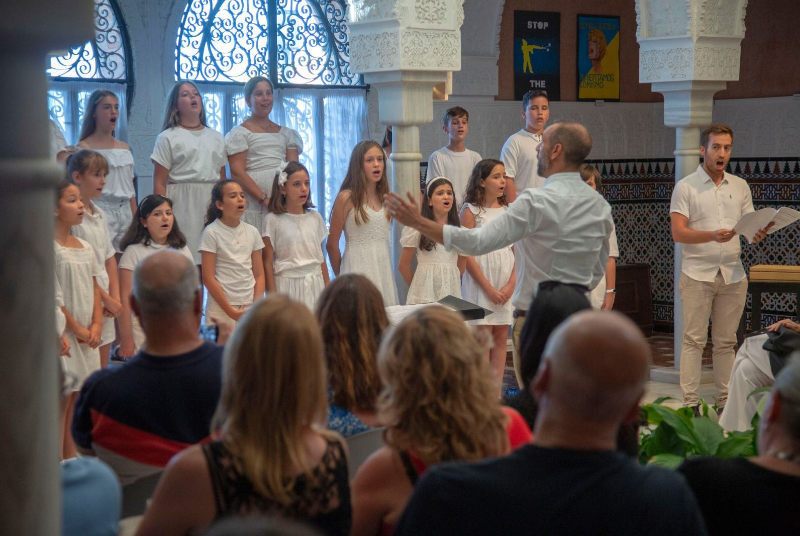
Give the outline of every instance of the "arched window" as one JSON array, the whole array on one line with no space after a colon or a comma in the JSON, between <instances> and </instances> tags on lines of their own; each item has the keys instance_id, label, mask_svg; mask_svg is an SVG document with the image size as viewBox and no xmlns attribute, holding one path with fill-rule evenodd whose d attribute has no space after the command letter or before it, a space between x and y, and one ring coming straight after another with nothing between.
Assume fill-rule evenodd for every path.
<instances>
[{"instance_id":1,"label":"arched window","mask_svg":"<svg viewBox=\"0 0 800 536\"><path fill-rule=\"evenodd\" d=\"M69 144L76 144L87 98L95 89L108 89L118 95L121 111L116 134L117 138L127 140L127 113L128 92L132 86L129 63L130 55L127 33L115 0L95 0L95 40L73 47L62 54L51 56L47 73L50 79L48 98L49 115L62 129Z\"/></svg>"},{"instance_id":2,"label":"arched window","mask_svg":"<svg viewBox=\"0 0 800 536\"><path fill-rule=\"evenodd\" d=\"M273 121L298 131L303 141L304 150L299 159L309 170L316 194L314 200L320 212L327 220L340 184L346 172L352 147L368 134L366 92L362 76L350 72L348 31L345 14L346 0L188 0L178 32L176 43L175 80L187 79L194 81L202 92L209 125L224 134L249 116L242 92L244 83L253 76L267 76L275 90L275 103L271 116Z\"/></svg>"}]
</instances>

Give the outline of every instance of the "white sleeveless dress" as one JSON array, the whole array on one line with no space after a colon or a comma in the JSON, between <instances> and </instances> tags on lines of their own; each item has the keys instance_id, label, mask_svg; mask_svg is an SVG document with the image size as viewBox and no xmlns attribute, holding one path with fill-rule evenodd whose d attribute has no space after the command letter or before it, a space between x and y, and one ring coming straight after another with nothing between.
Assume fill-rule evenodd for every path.
<instances>
[{"instance_id":1,"label":"white sleeveless dress","mask_svg":"<svg viewBox=\"0 0 800 536\"><path fill-rule=\"evenodd\" d=\"M488 325L511 325L513 321L513 306L510 299L504 305L496 305L489 300L474 279L466 272L464 277L463 298L493 312L480 320L470 321L471 324ZM482 255L473 257L484 276L494 288L499 289L507 284L514 266L514 254L510 245L498 250ZM468 209L473 213L475 220L475 228L481 227L504 213L508 207L485 208L481 209L472 204L467 204Z\"/></svg>"},{"instance_id":2,"label":"white sleeveless dress","mask_svg":"<svg viewBox=\"0 0 800 536\"><path fill-rule=\"evenodd\" d=\"M446 251L443 245L437 244L429 251L418 248L421 233L407 226L403 231L400 241L402 248L416 248L417 267L410 285L406 302L409 305L429 303L434 303L449 295L461 298L461 282L458 264L458 253L453 249Z\"/></svg>"},{"instance_id":3,"label":"white sleeveless dress","mask_svg":"<svg viewBox=\"0 0 800 536\"><path fill-rule=\"evenodd\" d=\"M387 220L384 206L378 211L373 210L365 204L366 211L370 220L357 225L355 221L355 209L351 210L346 218L344 229L346 244L340 270L340 274L355 273L366 276L378 289L381 293L386 307L397 305L399 301L394 280L389 243L389 238L391 234L391 223Z\"/></svg>"}]
</instances>

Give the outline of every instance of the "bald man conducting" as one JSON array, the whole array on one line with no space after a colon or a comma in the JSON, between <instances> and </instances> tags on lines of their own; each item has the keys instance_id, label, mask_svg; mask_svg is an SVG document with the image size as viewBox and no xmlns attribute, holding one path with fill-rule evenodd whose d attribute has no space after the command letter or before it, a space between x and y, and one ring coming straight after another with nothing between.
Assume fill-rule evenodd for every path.
<instances>
[{"instance_id":1,"label":"bald man conducting","mask_svg":"<svg viewBox=\"0 0 800 536\"><path fill-rule=\"evenodd\" d=\"M452 463L429 469L418 485L396 529L395 535L582 534L611 535L621 534L698 535L707 534L695 500L681 475L656 467L643 467L624 454L615 452L617 432L621 424L638 418L639 401L649 374L650 350L639 329L627 318L615 312L585 311L572 316L555 330L548 341L541 367L531 386L539 404L533 443L518 449L508 456L474 464Z\"/></svg>"},{"instance_id":2,"label":"bald man conducting","mask_svg":"<svg viewBox=\"0 0 800 536\"><path fill-rule=\"evenodd\" d=\"M577 286L587 292L597 286L604 274L609 252L609 239L613 226L610 207L603 197L582 181L578 170L592 149L591 138L586 128L577 123L561 122L547 128L538 147L538 176L547 177L542 188L528 188L522 191L504 214L482 227L471 229L442 225L421 216L415 201L409 194L409 203L396 194L387 194L385 201L390 213L402 224L414 228L444 246L447 251L454 249L465 255L482 255L515 243L516 284L512 300L515 310L512 334L515 370L519 385L524 388L520 365L519 336L529 307L541 282L556 281Z\"/></svg>"}]
</instances>

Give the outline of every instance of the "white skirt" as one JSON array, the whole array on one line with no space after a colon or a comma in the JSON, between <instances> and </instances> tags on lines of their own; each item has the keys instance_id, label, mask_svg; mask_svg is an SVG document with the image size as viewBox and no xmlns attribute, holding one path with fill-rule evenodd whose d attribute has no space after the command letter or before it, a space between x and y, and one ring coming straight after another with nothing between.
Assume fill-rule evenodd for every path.
<instances>
[{"instance_id":1,"label":"white skirt","mask_svg":"<svg viewBox=\"0 0 800 536\"><path fill-rule=\"evenodd\" d=\"M276 275L275 280L276 292L288 295L292 300L304 303L313 313L317 301L324 289L325 285L320 265L316 265L316 271L302 276L280 276Z\"/></svg>"}]
</instances>

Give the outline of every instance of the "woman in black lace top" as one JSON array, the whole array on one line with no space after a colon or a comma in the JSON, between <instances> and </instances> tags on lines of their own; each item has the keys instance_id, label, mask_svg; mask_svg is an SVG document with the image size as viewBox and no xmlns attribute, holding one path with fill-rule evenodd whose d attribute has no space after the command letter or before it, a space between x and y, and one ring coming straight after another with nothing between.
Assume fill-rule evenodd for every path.
<instances>
[{"instance_id":1,"label":"woman in black lace top","mask_svg":"<svg viewBox=\"0 0 800 536\"><path fill-rule=\"evenodd\" d=\"M306 521L330 535L347 535L350 529L351 511L347 464L342 440L338 435L324 429L327 407L326 376L321 335L315 319L305 306L279 294L255 304L239 323L225 350L223 365L223 391L214 421L220 440L204 445L191 447L175 457L165 471L137 534L184 535L200 532L217 520L229 516L279 516Z\"/></svg>"}]
</instances>

